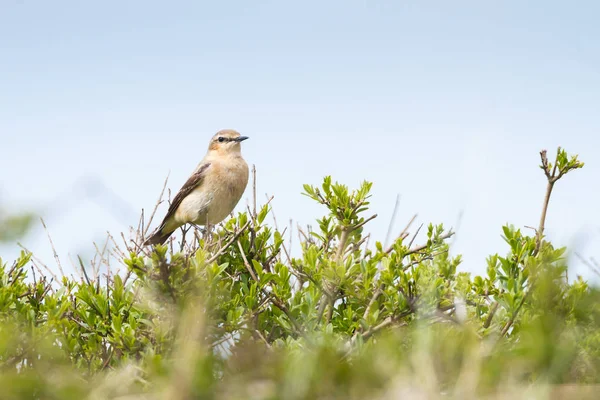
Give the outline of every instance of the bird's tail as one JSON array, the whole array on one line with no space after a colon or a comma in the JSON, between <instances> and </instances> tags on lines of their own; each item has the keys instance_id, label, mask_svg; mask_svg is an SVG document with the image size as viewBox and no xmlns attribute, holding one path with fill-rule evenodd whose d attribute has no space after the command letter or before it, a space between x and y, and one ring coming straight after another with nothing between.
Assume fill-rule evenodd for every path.
<instances>
[{"instance_id":1,"label":"bird's tail","mask_svg":"<svg viewBox=\"0 0 600 400\"><path fill-rule=\"evenodd\" d=\"M162 244L166 241L173 232L174 231L168 231L166 232L161 229L157 229L143 244L144 246Z\"/></svg>"}]
</instances>

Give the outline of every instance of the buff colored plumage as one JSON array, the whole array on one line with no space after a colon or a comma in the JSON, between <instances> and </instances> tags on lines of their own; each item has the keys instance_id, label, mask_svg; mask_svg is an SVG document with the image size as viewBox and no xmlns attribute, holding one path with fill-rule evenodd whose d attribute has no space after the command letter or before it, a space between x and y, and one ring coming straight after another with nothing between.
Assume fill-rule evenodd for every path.
<instances>
[{"instance_id":1,"label":"buff colored plumage","mask_svg":"<svg viewBox=\"0 0 600 400\"><path fill-rule=\"evenodd\" d=\"M249 177L249 171L248 166L241 153L241 142L248 138L231 129L218 131L211 139L205 156L174 198L161 224L153 234L145 241L144 245L163 244L173 232L181 226L187 223L192 223L198 225L214 225L224 220L233 210L241 198L246 188Z\"/></svg>"}]
</instances>

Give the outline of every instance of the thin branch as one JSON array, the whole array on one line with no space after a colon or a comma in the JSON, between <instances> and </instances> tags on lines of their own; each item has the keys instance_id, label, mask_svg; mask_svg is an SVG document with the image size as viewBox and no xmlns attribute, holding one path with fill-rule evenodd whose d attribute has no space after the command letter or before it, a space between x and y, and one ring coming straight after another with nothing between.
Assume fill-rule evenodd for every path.
<instances>
[{"instance_id":1,"label":"thin branch","mask_svg":"<svg viewBox=\"0 0 600 400\"><path fill-rule=\"evenodd\" d=\"M370 312L370 310L373 305L378 298L383 292L384 285L382 283L375 291L367 306L363 315L363 319L366 320Z\"/></svg>"},{"instance_id":2,"label":"thin branch","mask_svg":"<svg viewBox=\"0 0 600 400\"><path fill-rule=\"evenodd\" d=\"M256 329L254 332L266 345L269 349L271 346L270 344L264 336L260 331L261 330Z\"/></svg>"},{"instance_id":3,"label":"thin branch","mask_svg":"<svg viewBox=\"0 0 600 400\"><path fill-rule=\"evenodd\" d=\"M365 332L361 335L363 339L367 339L369 338L376 333L392 325L398 321L402 317L406 316L404 312L402 315L394 318L395 317L388 317L382 322L374 327L371 328ZM407 324L404 322L399 325L399 326L403 326Z\"/></svg>"},{"instance_id":4,"label":"thin branch","mask_svg":"<svg viewBox=\"0 0 600 400\"><path fill-rule=\"evenodd\" d=\"M91 281L90 280L83 262L81 257L78 254L77 257L82 271L86 281L88 285L91 285Z\"/></svg>"},{"instance_id":5,"label":"thin branch","mask_svg":"<svg viewBox=\"0 0 600 400\"><path fill-rule=\"evenodd\" d=\"M514 323L519 312L527 299L531 294L534 288L534 284L532 283L531 287L529 289L525 294L521 300L517 308L513 313L511 317L507 322L503 328L501 332L500 337L504 337L507 333L510 328Z\"/></svg>"},{"instance_id":6,"label":"thin branch","mask_svg":"<svg viewBox=\"0 0 600 400\"><path fill-rule=\"evenodd\" d=\"M273 208L271 208L270 212L272 216L274 226L276 231L280 230L278 228L278 226L277 219L275 214ZM268 194L265 193L265 197L267 198L267 201L269 201L269 197Z\"/></svg>"},{"instance_id":7,"label":"thin branch","mask_svg":"<svg viewBox=\"0 0 600 400\"><path fill-rule=\"evenodd\" d=\"M271 303L282 311L288 318L292 324L296 332L300 334L301 330L300 327L295 319L285 304L280 300L273 293L267 292L262 286L260 289L262 293L270 299ZM248 271L253 279L261 286L258 278L250 265L244 252L240 242L237 242L245 266Z\"/></svg>"},{"instance_id":8,"label":"thin branch","mask_svg":"<svg viewBox=\"0 0 600 400\"><path fill-rule=\"evenodd\" d=\"M397 239L402 238L402 239L406 238L408 234L408 230L413 223L416 219L418 214L414 214L413 216L405 227L399 235ZM391 253L393 249L393 245L390 245L385 252L387 254Z\"/></svg>"},{"instance_id":9,"label":"thin branch","mask_svg":"<svg viewBox=\"0 0 600 400\"><path fill-rule=\"evenodd\" d=\"M389 241L391 236L391 234L396 217L399 206L400 198L400 194L397 194L395 203L388 227L388 229L386 233L384 244L386 247L389 245Z\"/></svg>"},{"instance_id":10,"label":"thin branch","mask_svg":"<svg viewBox=\"0 0 600 400\"><path fill-rule=\"evenodd\" d=\"M365 320L367 319L370 312L370 310L373 305L378 298L383 292L384 285L382 283L375 291L366 308L362 319ZM359 334L359 333L358 329L354 335L353 334L352 340L354 341Z\"/></svg>"},{"instance_id":11,"label":"thin branch","mask_svg":"<svg viewBox=\"0 0 600 400\"><path fill-rule=\"evenodd\" d=\"M579 253L575 252L576 257L594 273L599 276L600 276L600 266L599 266L593 262L593 258L592 260L588 260L583 257Z\"/></svg>"},{"instance_id":12,"label":"thin branch","mask_svg":"<svg viewBox=\"0 0 600 400\"><path fill-rule=\"evenodd\" d=\"M238 239L237 244L243 259L245 267L250 274L254 281L259 282L258 278L255 273L253 269L250 265L243 250L243 248L239 240Z\"/></svg>"},{"instance_id":13,"label":"thin branch","mask_svg":"<svg viewBox=\"0 0 600 400\"><path fill-rule=\"evenodd\" d=\"M539 226L537 230L536 245L533 255L536 256L540 249L544 231L545 227L545 222L548 208L551 195L554 185L555 181L549 178L547 186L540 219Z\"/></svg>"},{"instance_id":14,"label":"thin branch","mask_svg":"<svg viewBox=\"0 0 600 400\"><path fill-rule=\"evenodd\" d=\"M19 247L20 247L28 253L32 255L31 256L32 263L41 275L43 275L43 271L41 270L40 266L44 268L54 279L55 282L60 282L57 277L51 269L42 261L34 255L31 251L20 243L17 243Z\"/></svg>"},{"instance_id":15,"label":"thin branch","mask_svg":"<svg viewBox=\"0 0 600 400\"><path fill-rule=\"evenodd\" d=\"M498 302L494 302L486 320L484 323L483 328L487 329L490 326L494 316L498 308L499 304Z\"/></svg>"},{"instance_id":16,"label":"thin branch","mask_svg":"<svg viewBox=\"0 0 600 400\"><path fill-rule=\"evenodd\" d=\"M50 234L44 221L43 218L40 218L42 224L45 230L53 252L54 257L57 263L57 265L62 276L65 276L59 257L56 250Z\"/></svg>"},{"instance_id":17,"label":"thin branch","mask_svg":"<svg viewBox=\"0 0 600 400\"><path fill-rule=\"evenodd\" d=\"M252 171L253 183L253 214L252 212L253 219L256 219L257 215L257 206L256 187L256 167L253 163Z\"/></svg>"},{"instance_id":18,"label":"thin branch","mask_svg":"<svg viewBox=\"0 0 600 400\"><path fill-rule=\"evenodd\" d=\"M135 232L135 235L136 241L140 241L141 240L140 236L142 235L143 236L144 227L144 223L145 215L144 209L142 209L141 212L140 217L138 222L138 226Z\"/></svg>"},{"instance_id":19,"label":"thin branch","mask_svg":"<svg viewBox=\"0 0 600 400\"><path fill-rule=\"evenodd\" d=\"M427 248L427 244L423 245L422 245L414 247L409 250L405 253L405 256L413 254L423 250ZM450 231L440 236L439 239L442 241L447 239L453 236L455 232Z\"/></svg>"},{"instance_id":20,"label":"thin branch","mask_svg":"<svg viewBox=\"0 0 600 400\"><path fill-rule=\"evenodd\" d=\"M206 261L206 264L210 264L213 262L225 252L241 235L246 229L249 225L251 221L249 219L236 234L223 246L212 256Z\"/></svg>"},{"instance_id":21,"label":"thin branch","mask_svg":"<svg viewBox=\"0 0 600 400\"><path fill-rule=\"evenodd\" d=\"M376 218L377 218L377 214L375 214L370 217L366 219L362 222L354 226L351 230L353 231L362 227L369 222Z\"/></svg>"},{"instance_id":22,"label":"thin branch","mask_svg":"<svg viewBox=\"0 0 600 400\"><path fill-rule=\"evenodd\" d=\"M336 259L336 263L341 263L347 241L351 231L351 228L347 227L342 227L339 242L338 247L335 258Z\"/></svg>"},{"instance_id":23,"label":"thin branch","mask_svg":"<svg viewBox=\"0 0 600 400\"><path fill-rule=\"evenodd\" d=\"M533 254L534 256L538 254L540 250L543 237L548 207L554 184L568 172L575 169L583 167L583 163L579 162L575 158L566 164L558 168L560 153L561 155L561 147L558 147L556 156L552 171L550 171L549 163L547 157L547 150L541 150L540 155L542 165L541 166L547 179L547 185L538 230L537 228L536 245Z\"/></svg>"},{"instance_id":24,"label":"thin branch","mask_svg":"<svg viewBox=\"0 0 600 400\"><path fill-rule=\"evenodd\" d=\"M166 177L160 194L158 199L152 212L149 219L142 236L144 239L146 235L151 224L156 213L158 208L162 202L162 201L167 184L169 178L170 172L169 172Z\"/></svg>"},{"instance_id":25,"label":"thin branch","mask_svg":"<svg viewBox=\"0 0 600 400\"><path fill-rule=\"evenodd\" d=\"M423 226L423 224L421 224L417 229L415 233L409 243L407 247L411 248L415 240Z\"/></svg>"}]
</instances>

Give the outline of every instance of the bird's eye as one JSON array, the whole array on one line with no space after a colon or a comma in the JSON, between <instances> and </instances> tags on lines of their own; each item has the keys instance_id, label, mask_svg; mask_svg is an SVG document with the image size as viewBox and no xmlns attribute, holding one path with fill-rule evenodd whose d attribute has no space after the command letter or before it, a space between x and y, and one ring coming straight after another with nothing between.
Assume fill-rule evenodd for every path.
<instances>
[{"instance_id":1,"label":"bird's eye","mask_svg":"<svg viewBox=\"0 0 600 400\"><path fill-rule=\"evenodd\" d=\"M223 143L225 140L225 138L223 137L219 137L218 140L219 142Z\"/></svg>"}]
</instances>

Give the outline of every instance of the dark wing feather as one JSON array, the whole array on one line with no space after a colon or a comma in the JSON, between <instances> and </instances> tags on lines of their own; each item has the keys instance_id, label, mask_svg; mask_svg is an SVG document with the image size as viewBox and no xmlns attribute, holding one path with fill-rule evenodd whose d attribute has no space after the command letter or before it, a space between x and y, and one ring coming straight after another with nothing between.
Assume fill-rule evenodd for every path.
<instances>
[{"instance_id":1,"label":"dark wing feather","mask_svg":"<svg viewBox=\"0 0 600 400\"><path fill-rule=\"evenodd\" d=\"M160 229L164 226L167 220L174 214L184 198L188 195L203 182L206 172L206 170L210 167L211 163L206 163L201 166L199 170L191 175L181 188L174 198L170 205L166 215L163 220L161 224Z\"/></svg>"}]
</instances>

